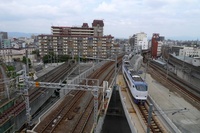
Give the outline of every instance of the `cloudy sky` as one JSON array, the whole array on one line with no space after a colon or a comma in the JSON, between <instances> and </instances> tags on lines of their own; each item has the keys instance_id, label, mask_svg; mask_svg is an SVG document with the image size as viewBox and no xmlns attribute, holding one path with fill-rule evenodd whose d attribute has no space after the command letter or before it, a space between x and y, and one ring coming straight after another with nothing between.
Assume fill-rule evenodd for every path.
<instances>
[{"instance_id":1,"label":"cloudy sky","mask_svg":"<svg viewBox=\"0 0 200 133\"><path fill-rule=\"evenodd\" d=\"M91 24L94 19L99 19L104 20L104 34L106 35L110 34L117 38L118 37L123 38L127 38L135 33L142 32L147 33L148 37L152 37L152 33L159 33L167 38L174 37L191 37L195 39L200 38L200 0L0 0L0 31L14 32L37 33L45 33L49 34L52 25L57 26L81 26L83 22L87 22L91 27Z\"/></svg>"}]
</instances>

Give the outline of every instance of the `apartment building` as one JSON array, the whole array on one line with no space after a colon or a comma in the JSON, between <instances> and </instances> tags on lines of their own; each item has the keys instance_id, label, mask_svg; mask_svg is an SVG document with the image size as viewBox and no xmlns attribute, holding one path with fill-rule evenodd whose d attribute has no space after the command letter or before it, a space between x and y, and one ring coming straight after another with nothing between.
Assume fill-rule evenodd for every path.
<instances>
[{"instance_id":1,"label":"apartment building","mask_svg":"<svg viewBox=\"0 0 200 133\"><path fill-rule=\"evenodd\" d=\"M133 50L135 47L140 48L140 50L147 50L148 48L147 34L143 32L139 32L141 33L137 33L133 35L133 36L129 38L129 42Z\"/></svg>"},{"instance_id":2,"label":"apartment building","mask_svg":"<svg viewBox=\"0 0 200 133\"><path fill-rule=\"evenodd\" d=\"M10 47L11 43L10 39L8 39L8 35L7 32L0 32L0 48L10 48L11 46Z\"/></svg>"},{"instance_id":3,"label":"apartment building","mask_svg":"<svg viewBox=\"0 0 200 133\"><path fill-rule=\"evenodd\" d=\"M179 50L179 56L183 56L192 57L200 57L200 49L199 48L189 47L183 47L183 48Z\"/></svg>"},{"instance_id":4,"label":"apartment building","mask_svg":"<svg viewBox=\"0 0 200 133\"><path fill-rule=\"evenodd\" d=\"M164 36L161 36L157 33L153 33L153 35L151 41L151 54L152 58L156 58L160 56L161 56L161 48L163 44L164 38Z\"/></svg>"},{"instance_id":5,"label":"apartment building","mask_svg":"<svg viewBox=\"0 0 200 133\"><path fill-rule=\"evenodd\" d=\"M0 32L0 36L2 36L2 39L8 39L8 33L6 32Z\"/></svg>"},{"instance_id":6,"label":"apartment building","mask_svg":"<svg viewBox=\"0 0 200 133\"><path fill-rule=\"evenodd\" d=\"M116 47L114 47L113 40L114 37L110 35L105 36L104 34L103 36L103 29L104 25L103 20L94 20L92 24L92 27L89 27L87 23L82 23L84 24L80 27L72 27L52 26L51 28L52 34L48 35L38 35L39 46L39 50L40 54L42 57L50 53L53 53L57 55L65 55L76 56L80 55L86 57L95 57L106 58L110 56L114 53L116 53Z\"/></svg>"},{"instance_id":7,"label":"apartment building","mask_svg":"<svg viewBox=\"0 0 200 133\"><path fill-rule=\"evenodd\" d=\"M32 52L36 50L35 47L29 47L25 48L8 48L0 49L0 61L8 62L12 62L14 58L15 59L19 59L22 60L24 55L25 57L26 55L26 49L28 52L28 58L29 58L31 59L32 62L32 59L30 57L31 57L32 53Z\"/></svg>"}]
</instances>

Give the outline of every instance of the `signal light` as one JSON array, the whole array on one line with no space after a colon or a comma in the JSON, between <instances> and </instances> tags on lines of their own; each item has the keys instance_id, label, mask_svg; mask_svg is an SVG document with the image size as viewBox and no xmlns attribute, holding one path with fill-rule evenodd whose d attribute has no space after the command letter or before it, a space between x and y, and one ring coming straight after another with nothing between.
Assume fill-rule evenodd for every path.
<instances>
[{"instance_id":1,"label":"signal light","mask_svg":"<svg viewBox=\"0 0 200 133\"><path fill-rule=\"evenodd\" d=\"M39 82L35 82L35 86L38 87L40 86Z\"/></svg>"}]
</instances>

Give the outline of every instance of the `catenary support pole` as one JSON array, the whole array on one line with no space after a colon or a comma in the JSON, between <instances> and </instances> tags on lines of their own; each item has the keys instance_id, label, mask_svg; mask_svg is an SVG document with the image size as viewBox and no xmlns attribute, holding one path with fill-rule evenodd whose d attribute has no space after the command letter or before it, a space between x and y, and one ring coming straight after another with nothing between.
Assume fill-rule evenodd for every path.
<instances>
[{"instance_id":1,"label":"catenary support pole","mask_svg":"<svg viewBox=\"0 0 200 133\"><path fill-rule=\"evenodd\" d=\"M147 132L148 133L150 133L151 120L152 114L152 109L153 105L151 103L149 106L148 119Z\"/></svg>"}]
</instances>

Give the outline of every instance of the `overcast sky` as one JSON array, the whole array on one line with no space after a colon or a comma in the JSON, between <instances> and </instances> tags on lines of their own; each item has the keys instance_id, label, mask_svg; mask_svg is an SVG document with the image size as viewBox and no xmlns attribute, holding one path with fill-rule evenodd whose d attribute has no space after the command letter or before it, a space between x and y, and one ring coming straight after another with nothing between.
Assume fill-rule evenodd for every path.
<instances>
[{"instance_id":1,"label":"overcast sky","mask_svg":"<svg viewBox=\"0 0 200 133\"><path fill-rule=\"evenodd\" d=\"M58 26L81 26L83 22L89 23L89 27L94 19L99 19L104 20L104 35L112 34L116 39L118 37L123 38L127 38L132 35L139 32L146 32L149 38L152 36L152 33L159 33L167 38L181 36L191 37L195 39L200 38L200 0L0 0L0 31L14 32L37 33L44 33L51 34L51 25Z\"/></svg>"}]
</instances>

